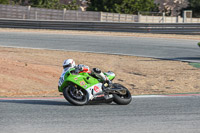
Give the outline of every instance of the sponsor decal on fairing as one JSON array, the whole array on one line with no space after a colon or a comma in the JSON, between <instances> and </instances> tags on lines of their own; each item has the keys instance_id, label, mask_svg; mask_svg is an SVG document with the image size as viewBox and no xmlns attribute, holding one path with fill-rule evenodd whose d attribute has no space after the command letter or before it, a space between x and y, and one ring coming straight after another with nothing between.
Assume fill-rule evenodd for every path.
<instances>
[{"instance_id":1,"label":"sponsor decal on fairing","mask_svg":"<svg viewBox=\"0 0 200 133\"><path fill-rule=\"evenodd\" d=\"M97 94L102 94L103 90L102 89L102 83L97 83L99 84L96 84L92 86L87 89L86 89L89 95L89 99L91 100L95 97L99 95Z\"/></svg>"}]
</instances>

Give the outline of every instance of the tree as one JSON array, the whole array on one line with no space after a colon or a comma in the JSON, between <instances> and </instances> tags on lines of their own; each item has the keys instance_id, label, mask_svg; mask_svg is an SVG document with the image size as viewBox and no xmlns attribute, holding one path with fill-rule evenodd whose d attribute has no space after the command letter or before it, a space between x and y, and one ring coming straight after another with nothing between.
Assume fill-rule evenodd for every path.
<instances>
[{"instance_id":1,"label":"tree","mask_svg":"<svg viewBox=\"0 0 200 133\"><path fill-rule=\"evenodd\" d=\"M159 8L160 12L164 12L169 15L173 16L177 16L180 15L182 9L187 7L189 3L188 0L155 0L155 3L159 5Z\"/></svg>"},{"instance_id":2,"label":"tree","mask_svg":"<svg viewBox=\"0 0 200 133\"><path fill-rule=\"evenodd\" d=\"M90 0L89 3L87 10L94 11L98 11L113 12L120 13L135 14L139 11L152 11L156 9L156 5L154 4L154 0Z\"/></svg>"},{"instance_id":3,"label":"tree","mask_svg":"<svg viewBox=\"0 0 200 133\"><path fill-rule=\"evenodd\" d=\"M68 4L61 4L59 0L29 0L30 5L33 7L45 8L54 9L61 9L66 8L68 10L76 10L78 9L77 0L73 0Z\"/></svg>"},{"instance_id":4,"label":"tree","mask_svg":"<svg viewBox=\"0 0 200 133\"><path fill-rule=\"evenodd\" d=\"M30 5L34 7L44 8L55 9L60 9L62 5L59 3L59 0L30 0L31 5L30 3Z\"/></svg>"},{"instance_id":5,"label":"tree","mask_svg":"<svg viewBox=\"0 0 200 133\"><path fill-rule=\"evenodd\" d=\"M121 0L91 0L88 2L88 6L87 10L90 11L97 11L112 12L116 12L115 9L115 4L120 4L121 2Z\"/></svg>"},{"instance_id":6,"label":"tree","mask_svg":"<svg viewBox=\"0 0 200 133\"><path fill-rule=\"evenodd\" d=\"M9 4L9 0L0 0L0 4Z\"/></svg>"},{"instance_id":7,"label":"tree","mask_svg":"<svg viewBox=\"0 0 200 133\"><path fill-rule=\"evenodd\" d=\"M9 0L9 4L18 5L24 6L28 5L29 1L30 0Z\"/></svg>"},{"instance_id":8,"label":"tree","mask_svg":"<svg viewBox=\"0 0 200 133\"><path fill-rule=\"evenodd\" d=\"M188 8L185 9L187 10L192 10L193 12L193 17L200 17L200 0L189 0L189 4L190 3Z\"/></svg>"},{"instance_id":9,"label":"tree","mask_svg":"<svg viewBox=\"0 0 200 133\"><path fill-rule=\"evenodd\" d=\"M140 11L155 11L156 9L156 5L154 4L154 0L123 0L122 3L118 4L115 4L115 11L119 13L133 14L137 14Z\"/></svg>"},{"instance_id":10,"label":"tree","mask_svg":"<svg viewBox=\"0 0 200 133\"><path fill-rule=\"evenodd\" d=\"M33 7L45 8L54 9L61 9L66 8L68 10L77 10L79 7L78 3L77 5L77 0L71 0L70 3L66 4L62 4L61 5L60 0L0 0L0 4L11 4L16 5L27 6L29 5Z\"/></svg>"}]
</instances>

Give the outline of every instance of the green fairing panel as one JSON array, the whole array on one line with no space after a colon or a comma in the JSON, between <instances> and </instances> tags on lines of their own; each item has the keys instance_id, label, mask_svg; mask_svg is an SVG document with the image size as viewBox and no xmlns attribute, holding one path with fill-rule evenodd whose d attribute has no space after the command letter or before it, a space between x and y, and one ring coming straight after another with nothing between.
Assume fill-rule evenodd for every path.
<instances>
[{"instance_id":1,"label":"green fairing panel","mask_svg":"<svg viewBox=\"0 0 200 133\"><path fill-rule=\"evenodd\" d=\"M79 75L71 74L71 70L72 71L73 71L73 68L72 70L71 69L65 74L64 79L65 79L62 85L60 85L62 86L58 88L59 92L63 92L63 89L71 83L73 83L80 87L84 89L86 89L100 82L99 81L99 80L96 79L91 76L87 73L79 73Z\"/></svg>"},{"instance_id":2,"label":"green fairing panel","mask_svg":"<svg viewBox=\"0 0 200 133\"><path fill-rule=\"evenodd\" d=\"M109 71L109 72L104 73L108 78L109 80L113 80L115 78L115 74L113 72Z\"/></svg>"}]
</instances>

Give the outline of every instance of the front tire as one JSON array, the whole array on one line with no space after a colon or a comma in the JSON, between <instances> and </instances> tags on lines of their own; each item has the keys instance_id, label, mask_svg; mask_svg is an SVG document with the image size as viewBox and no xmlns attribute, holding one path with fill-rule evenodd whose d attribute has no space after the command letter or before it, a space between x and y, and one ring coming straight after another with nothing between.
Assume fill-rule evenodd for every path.
<instances>
[{"instance_id":1,"label":"front tire","mask_svg":"<svg viewBox=\"0 0 200 133\"><path fill-rule=\"evenodd\" d=\"M70 103L74 105L81 106L82 106L88 103L88 92L87 94L86 90L80 89L73 85L69 85L68 87L64 88L63 93L64 96L66 100Z\"/></svg>"},{"instance_id":2,"label":"front tire","mask_svg":"<svg viewBox=\"0 0 200 133\"><path fill-rule=\"evenodd\" d=\"M125 95L117 94L113 94L113 101L118 104L121 105L125 105L129 104L132 100L132 98L131 94L127 88L120 84L115 84L117 83L113 84L113 86L118 88L122 88L126 90L126 94Z\"/></svg>"}]
</instances>

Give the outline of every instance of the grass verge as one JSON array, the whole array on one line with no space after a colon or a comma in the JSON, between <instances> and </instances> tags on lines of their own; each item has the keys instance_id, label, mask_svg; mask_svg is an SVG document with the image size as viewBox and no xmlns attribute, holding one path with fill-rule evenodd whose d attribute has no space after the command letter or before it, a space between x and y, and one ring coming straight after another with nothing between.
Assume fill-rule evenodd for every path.
<instances>
[{"instance_id":1,"label":"grass verge","mask_svg":"<svg viewBox=\"0 0 200 133\"><path fill-rule=\"evenodd\" d=\"M200 68L200 63L189 63L190 65L196 68Z\"/></svg>"},{"instance_id":2,"label":"grass verge","mask_svg":"<svg viewBox=\"0 0 200 133\"><path fill-rule=\"evenodd\" d=\"M197 45L200 47L200 43L199 41Z\"/></svg>"}]
</instances>

